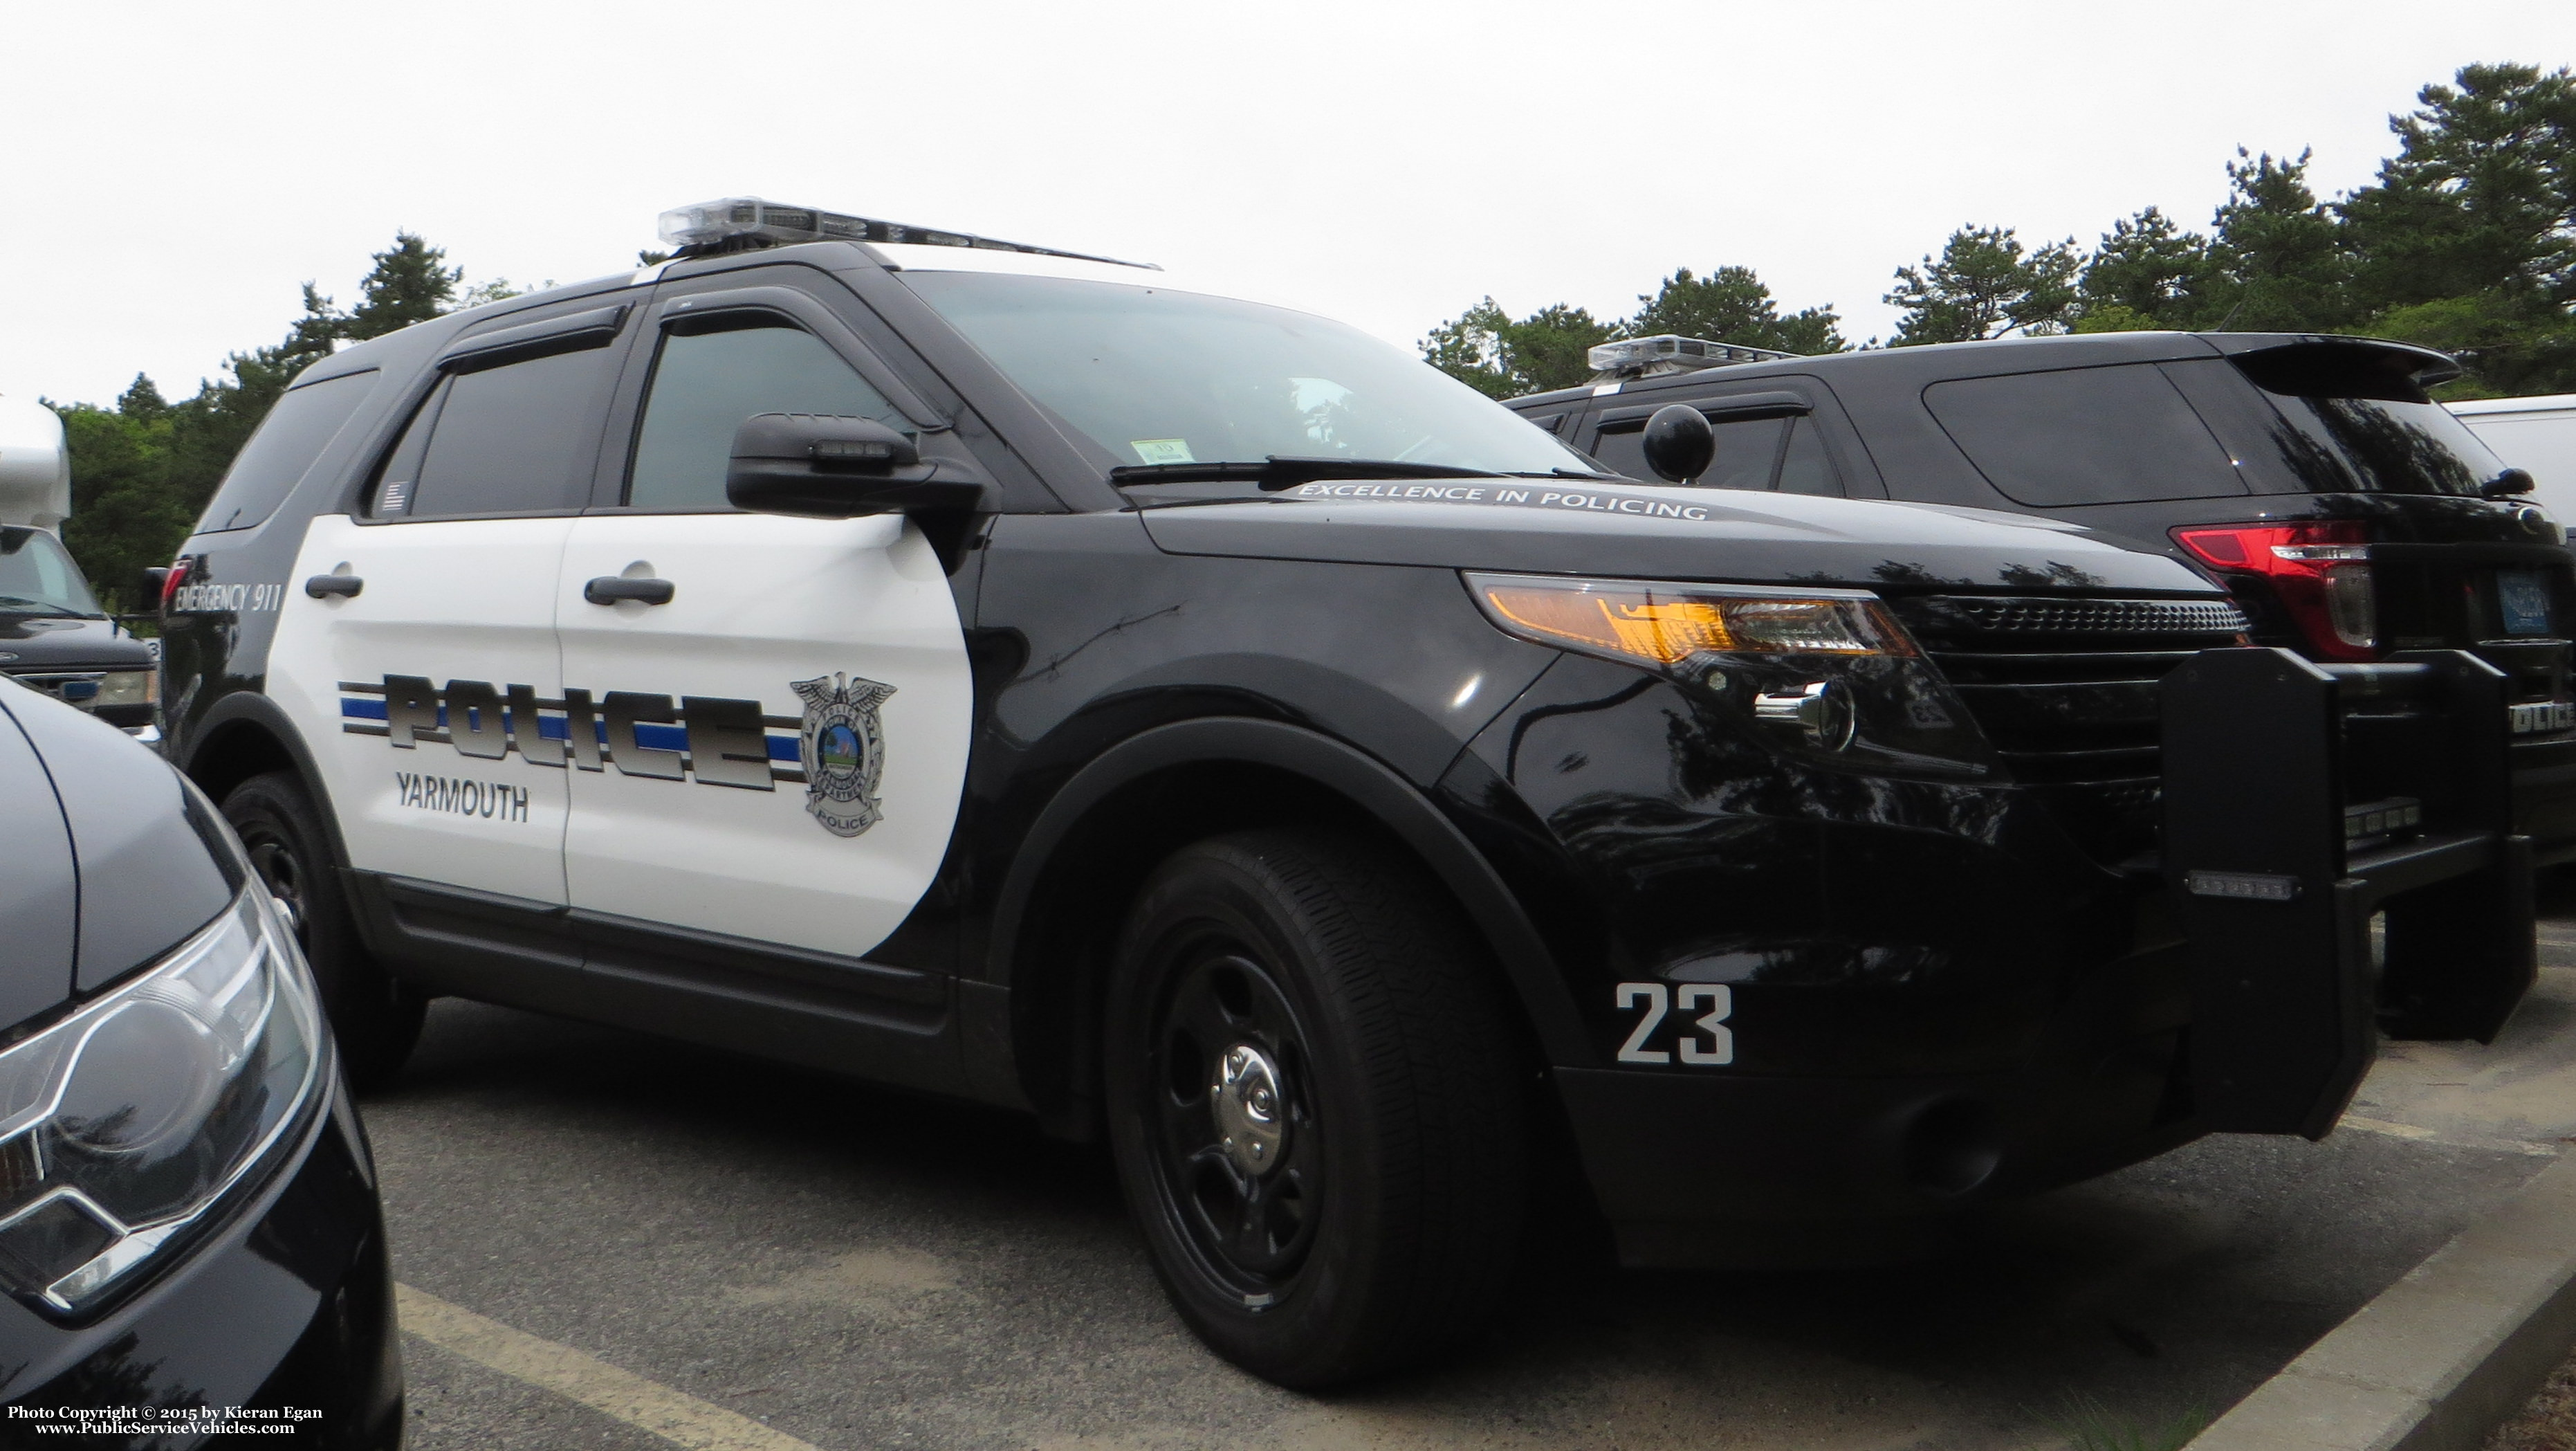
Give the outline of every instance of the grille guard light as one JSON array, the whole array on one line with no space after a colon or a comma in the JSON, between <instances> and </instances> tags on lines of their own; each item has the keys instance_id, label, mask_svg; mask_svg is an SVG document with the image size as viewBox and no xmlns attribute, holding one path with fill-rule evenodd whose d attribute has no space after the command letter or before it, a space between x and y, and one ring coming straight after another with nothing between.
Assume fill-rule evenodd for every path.
<instances>
[{"instance_id":1,"label":"grille guard light","mask_svg":"<svg viewBox=\"0 0 2576 1451\"><path fill-rule=\"evenodd\" d=\"M2314 654L2328 660L2365 661L2379 657L2375 591L2365 526L2358 521L2324 521L2315 523L2178 528L2171 532L2175 542L2200 563L2225 575L2264 577Z\"/></svg>"},{"instance_id":2,"label":"grille guard light","mask_svg":"<svg viewBox=\"0 0 2576 1451\"><path fill-rule=\"evenodd\" d=\"M1919 651L1885 605L1867 591L1832 590L1470 574L1466 582L1481 611L1501 630L1533 642L1668 672L1698 657L1712 655L1912 657Z\"/></svg>"}]
</instances>

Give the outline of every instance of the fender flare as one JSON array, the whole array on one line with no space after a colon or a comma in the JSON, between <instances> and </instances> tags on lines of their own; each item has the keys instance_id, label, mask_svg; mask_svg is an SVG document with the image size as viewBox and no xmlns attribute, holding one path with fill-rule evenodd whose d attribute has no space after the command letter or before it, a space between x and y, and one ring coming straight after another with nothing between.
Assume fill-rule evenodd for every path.
<instances>
[{"instance_id":1,"label":"fender flare","mask_svg":"<svg viewBox=\"0 0 2576 1451\"><path fill-rule=\"evenodd\" d=\"M1343 796L1396 836L1448 889L1487 943L1518 998L1534 1038L1551 1063L1585 1064L1595 1059L1564 978L1535 926L1497 872L1449 817L1402 775L1367 753L1330 736L1284 722L1240 717L1215 717L1172 723L1140 732L1094 757L1054 794L1024 837L998 895L985 970L986 981L1008 989L1013 983L1017 944L1040 881L1069 835L1090 811L1119 789L1158 771L1190 764L1234 763L1269 767L1304 778Z\"/></svg>"},{"instance_id":2,"label":"fender flare","mask_svg":"<svg viewBox=\"0 0 2576 1451\"><path fill-rule=\"evenodd\" d=\"M291 760L293 769L320 817L336 867L346 868L350 859L337 814L316 759L296 725L280 705L264 693L245 689L231 691L214 701L190 730L188 758L178 766L194 782L208 744L227 733L230 728L247 722L277 742Z\"/></svg>"}]
</instances>

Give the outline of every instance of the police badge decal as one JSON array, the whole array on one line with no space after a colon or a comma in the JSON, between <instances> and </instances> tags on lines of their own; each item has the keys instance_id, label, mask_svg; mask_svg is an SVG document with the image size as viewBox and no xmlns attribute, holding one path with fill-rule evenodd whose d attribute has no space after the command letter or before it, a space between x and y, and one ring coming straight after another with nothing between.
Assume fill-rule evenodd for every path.
<instances>
[{"instance_id":1,"label":"police badge decal","mask_svg":"<svg viewBox=\"0 0 2576 1451\"><path fill-rule=\"evenodd\" d=\"M883 763L883 739L878 706L896 691L893 686L860 678L836 675L791 683L791 688L806 704L798 743L807 781L806 808L825 829L840 837L855 837L869 830L883 815L877 798Z\"/></svg>"}]
</instances>

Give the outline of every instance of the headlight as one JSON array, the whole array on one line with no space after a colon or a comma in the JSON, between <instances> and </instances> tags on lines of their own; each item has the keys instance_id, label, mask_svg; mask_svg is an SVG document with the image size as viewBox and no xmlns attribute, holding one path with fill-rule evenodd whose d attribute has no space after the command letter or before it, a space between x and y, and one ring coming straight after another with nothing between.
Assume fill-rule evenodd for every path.
<instances>
[{"instance_id":1,"label":"headlight","mask_svg":"<svg viewBox=\"0 0 2576 1451\"><path fill-rule=\"evenodd\" d=\"M223 915L138 977L0 1055L0 1284L57 1311L76 1311L96 1301L163 1249L175 1244L297 1124L319 1081L323 1042L318 1009L307 971L264 890L254 882Z\"/></svg>"},{"instance_id":2,"label":"headlight","mask_svg":"<svg viewBox=\"0 0 2576 1451\"><path fill-rule=\"evenodd\" d=\"M1885 603L1868 590L1594 579L1467 573L1464 581L1480 609L1497 628L1528 641L1644 668L1683 685L1714 722L1733 717L1770 744L1840 768L1895 776L1985 777L1993 770L1992 752L1948 686Z\"/></svg>"},{"instance_id":3,"label":"headlight","mask_svg":"<svg viewBox=\"0 0 2576 1451\"><path fill-rule=\"evenodd\" d=\"M1665 670L1709 654L1913 657L1917 652L1908 635L1877 598L1865 591L1815 590L1470 574L1466 580L1480 607L1500 629L1536 642Z\"/></svg>"},{"instance_id":4,"label":"headlight","mask_svg":"<svg viewBox=\"0 0 2576 1451\"><path fill-rule=\"evenodd\" d=\"M157 672L146 670L131 671L112 671L102 674L96 694L90 703L94 706L147 705L157 701Z\"/></svg>"}]
</instances>

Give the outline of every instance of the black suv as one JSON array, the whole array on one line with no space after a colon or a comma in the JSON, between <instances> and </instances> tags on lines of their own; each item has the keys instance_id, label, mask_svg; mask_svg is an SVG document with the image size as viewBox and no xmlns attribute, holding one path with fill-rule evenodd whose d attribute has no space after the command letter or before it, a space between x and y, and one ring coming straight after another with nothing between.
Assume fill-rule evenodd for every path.
<instances>
[{"instance_id":1,"label":"black suv","mask_svg":"<svg viewBox=\"0 0 2576 1451\"><path fill-rule=\"evenodd\" d=\"M1715 426L1715 462L1686 480L1700 486L1906 501L2016 513L2087 530L2184 561L2221 581L2247 615L2252 639L2321 661L2374 661L2408 649L2466 649L2508 674L2523 829L2537 839L2542 863L2576 857L2576 695L2571 695L2569 630L2576 627L2576 586L2563 528L2527 499L2530 476L2507 467L2424 390L2459 375L2449 357L2405 344L2336 336L2146 332L2004 340L1799 357L1679 338L1640 339L1596 349L1597 384L1516 398L1508 405L1624 476L1682 481L1646 455L1646 421L1666 405L1690 404ZM2038 719L1989 710L1980 717L2023 770L2100 784L2152 782L2147 721L2063 706ZM1983 666L1960 684L2012 686L2043 666Z\"/></svg>"},{"instance_id":2,"label":"black suv","mask_svg":"<svg viewBox=\"0 0 2576 1451\"><path fill-rule=\"evenodd\" d=\"M2531 976L2526 851L2505 828L2499 678L2462 655L2324 668L2242 644L2245 621L2222 590L2169 558L1984 510L1635 485L1396 349L1323 319L1200 291L1159 271L739 198L667 217L679 260L431 321L313 364L246 447L179 562L166 619L170 752L223 806L298 926L357 1071L394 1072L434 992L526 1005L1033 1111L1057 1134L1106 1137L1173 1303L1213 1347L1269 1377L1311 1386L1376 1371L1472 1335L1503 1291L1537 1180L1586 1183L1632 1263L1704 1263L2063 1183L2223 1128L2323 1135L2338 1118L2380 1031L2491 1034ZM2169 753L2164 841L2143 797L2036 773L2012 724L2081 709L2137 727L2118 747L2153 786L2158 739L2234 743ZM2382 987L2361 923L2395 892Z\"/></svg>"},{"instance_id":3,"label":"black suv","mask_svg":"<svg viewBox=\"0 0 2576 1451\"><path fill-rule=\"evenodd\" d=\"M388 1257L372 1164L290 924L206 799L149 750L68 706L0 680L0 1174L0 1445L84 1444L102 1432L127 1445L227 1444L231 1434L285 1435L336 1451L385 1451L401 1444L403 1395Z\"/></svg>"}]
</instances>

